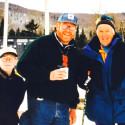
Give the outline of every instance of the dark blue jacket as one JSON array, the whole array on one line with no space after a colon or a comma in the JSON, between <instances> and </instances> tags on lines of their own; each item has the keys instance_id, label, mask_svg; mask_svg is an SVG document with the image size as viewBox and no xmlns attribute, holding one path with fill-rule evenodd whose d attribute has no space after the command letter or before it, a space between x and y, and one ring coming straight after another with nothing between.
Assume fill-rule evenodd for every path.
<instances>
[{"instance_id":1,"label":"dark blue jacket","mask_svg":"<svg viewBox=\"0 0 125 125\"><path fill-rule=\"evenodd\" d=\"M99 52L100 47L100 43L98 37L96 36L89 42L87 46L83 49L82 54L86 56L88 58L87 69L91 72L90 74L91 80L88 85L89 91L87 95L86 115L89 119L98 123L106 124L107 125L111 125L114 123L125 123L125 44L121 39L120 34L116 33L112 41L110 49L108 50L107 57L105 63L103 61L101 56Z\"/></svg>"}]
</instances>

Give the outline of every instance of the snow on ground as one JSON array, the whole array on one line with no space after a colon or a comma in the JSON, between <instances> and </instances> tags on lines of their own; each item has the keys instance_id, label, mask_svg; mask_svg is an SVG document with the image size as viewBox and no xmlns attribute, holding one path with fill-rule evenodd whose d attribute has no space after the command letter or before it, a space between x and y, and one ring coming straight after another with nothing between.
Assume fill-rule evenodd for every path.
<instances>
[{"instance_id":1,"label":"snow on ground","mask_svg":"<svg viewBox=\"0 0 125 125\"><path fill-rule=\"evenodd\" d=\"M73 125L82 125L82 120L83 110L76 110L77 118L76 123ZM85 115L84 124L85 125L95 125L95 123L89 120L88 119Z\"/></svg>"},{"instance_id":2,"label":"snow on ground","mask_svg":"<svg viewBox=\"0 0 125 125\"><path fill-rule=\"evenodd\" d=\"M77 116L77 120L75 124L73 125L82 125L82 120L83 110L81 110L77 109L76 112ZM95 123L89 120L88 119L85 115L84 124L85 125L95 125ZM80 98L84 98L85 96L85 92L82 88L81 90L78 86L78 89Z\"/></svg>"}]
</instances>

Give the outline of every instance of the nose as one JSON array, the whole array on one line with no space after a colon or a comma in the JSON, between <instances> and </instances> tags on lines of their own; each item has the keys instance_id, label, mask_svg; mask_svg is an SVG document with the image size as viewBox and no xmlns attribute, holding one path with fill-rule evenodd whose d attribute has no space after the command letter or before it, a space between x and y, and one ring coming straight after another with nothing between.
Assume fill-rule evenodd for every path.
<instances>
[{"instance_id":1,"label":"nose","mask_svg":"<svg viewBox=\"0 0 125 125\"><path fill-rule=\"evenodd\" d=\"M107 35L106 32L102 32L104 33L101 35L106 36Z\"/></svg>"},{"instance_id":2,"label":"nose","mask_svg":"<svg viewBox=\"0 0 125 125\"><path fill-rule=\"evenodd\" d=\"M70 29L70 27L69 25L66 29L66 31L68 31L69 33Z\"/></svg>"}]
</instances>

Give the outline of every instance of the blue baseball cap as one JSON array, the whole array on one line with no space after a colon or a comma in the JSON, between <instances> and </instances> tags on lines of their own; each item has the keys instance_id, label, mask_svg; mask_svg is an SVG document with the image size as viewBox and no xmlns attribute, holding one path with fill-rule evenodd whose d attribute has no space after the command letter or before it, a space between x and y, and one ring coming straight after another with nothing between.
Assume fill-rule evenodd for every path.
<instances>
[{"instance_id":1,"label":"blue baseball cap","mask_svg":"<svg viewBox=\"0 0 125 125\"><path fill-rule=\"evenodd\" d=\"M64 13L59 17L57 22L69 22L74 24L77 25L78 18L73 14L71 13Z\"/></svg>"}]
</instances>

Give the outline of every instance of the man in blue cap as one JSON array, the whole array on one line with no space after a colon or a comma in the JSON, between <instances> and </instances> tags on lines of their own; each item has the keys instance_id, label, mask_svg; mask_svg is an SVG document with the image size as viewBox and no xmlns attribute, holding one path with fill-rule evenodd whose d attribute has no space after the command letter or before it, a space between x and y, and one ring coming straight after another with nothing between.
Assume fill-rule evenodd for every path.
<instances>
[{"instance_id":1,"label":"man in blue cap","mask_svg":"<svg viewBox=\"0 0 125 125\"><path fill-rule=\"evenodd\" d=\"M65 125L74 124L76 120L75 108L79 102L79 97L77 89L77 78L79 73L80 67L79 69L80 63L80 56L75 47L75 43L74 38L76 32L77 26L77 20L78 20L76 16L70 13L63 13L59 18L56 25L55 30L52 34L40 37L33 41L27 48L24 52L19 61L17 65L17 70L22 76L26 78L26 82L28 85L28 111L23 114L20 120L20 125ZM68 117L70 113L70 118Z\"/></svg>"}]
</instances>

